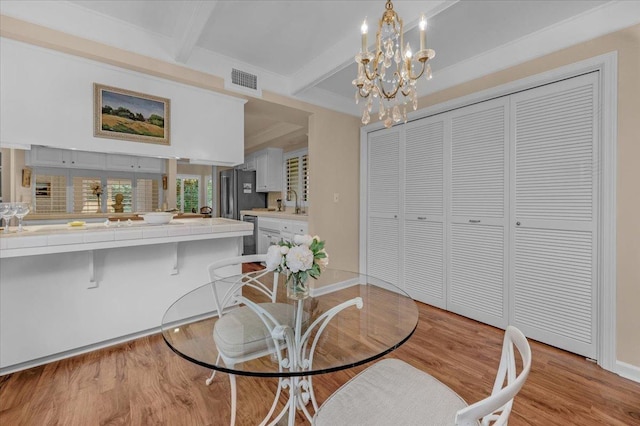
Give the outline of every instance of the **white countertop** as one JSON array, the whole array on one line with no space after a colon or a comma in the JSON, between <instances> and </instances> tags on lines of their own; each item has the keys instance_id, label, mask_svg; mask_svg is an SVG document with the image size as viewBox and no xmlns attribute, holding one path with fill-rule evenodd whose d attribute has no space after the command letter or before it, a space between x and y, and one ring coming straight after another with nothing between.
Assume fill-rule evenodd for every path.
<instances>
[{"instance_id":1,"label":"white countertop","mask_svg":"<svg viewBox=\"0 0 640 426\"><path fill-rule=\"evenodd\" d=\"M253 230L253 224L224 218L201 218L197 219L175 219L165 225L150 225L141 221L121 222L119 226L111 221L108 226L103 223L88 223L82 226L56 225L45 225L25 226L23 232L18 233L14 227L10 228L10 233L6 234L0 232L0 258L4 258L86 250L114 248L128 246L159 244L175 242L251 235Z\"/></svg>"},{"instance_id":2,"label":"white countertop","mask_svg":"<svg viewBox=\"0 0 640 426\"><path fill-rule=\"evenodd\" d=\"M266 217L278 219L289 220L294 220L308 222L308 214L295 214L289 211L282 212L274 211L252 210L243 210L239 212L242 215L250 215L260 217Z\"/></svg>"}]
</instances>

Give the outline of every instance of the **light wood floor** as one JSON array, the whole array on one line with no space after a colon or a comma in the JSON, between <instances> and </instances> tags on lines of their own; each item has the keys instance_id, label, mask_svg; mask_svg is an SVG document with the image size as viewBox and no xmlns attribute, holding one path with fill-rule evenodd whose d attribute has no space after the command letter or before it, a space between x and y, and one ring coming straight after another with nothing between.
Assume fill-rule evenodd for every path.
<instances>
[{"instance_id":1,"label":"light wood floor","mask_svg":"<svg viewBox=\"0 0 640 426\"><path fill-rule=\"evenodd\" d=\"M177 356L166 345L159 334L107 349L0 377L0 425L80 425L226 425L230 415L228 377L220 372L209 388L203 383L209 371ZM515 401L509 425L640 425L640 384L619 377L578 356L532 341L533 367L527 382ZM399 358L433 375L459 393L465 400L473 402L489 394L501 351L502 331L420 303L420 322L417 330L408 342L388 356ZM238 377L239 393L238 425L256 425L266 413L276 386L275 379ZM364 367L318 376L314 382L319 403L323 401L343 383ZM299 424L304 424L299 414Z\"/></svg>"}]
</instances>

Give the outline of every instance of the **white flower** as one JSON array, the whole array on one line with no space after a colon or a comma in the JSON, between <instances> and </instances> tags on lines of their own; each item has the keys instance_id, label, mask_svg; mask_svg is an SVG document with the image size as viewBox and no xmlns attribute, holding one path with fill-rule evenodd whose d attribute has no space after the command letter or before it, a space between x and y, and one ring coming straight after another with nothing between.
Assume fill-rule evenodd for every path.
<instances>
[{"instance_id":1,"label":"white flower","mask_svg":"<svg viewBox=\"0 0 640 426\"><path fill-rule=\"evenodd\" d=\"M268 249L266 257L266 268L269 270L276 270L279 266L282 260L281 247L277 245L271 245Z\"/></svg>"},{"instance_id":2,"label":"white flower","mask_svg":"<svg viewBox=\"0 0 640 426\"><path fill-rule=\"evenodd\" d=\"M286 256L286 262L287 266L291 272L295 273L301 271L305 271L311 268L314 260L314 256L311 250L305 245L299 245L291 248Z\"/></svg>"},{"instance_id":3,"label":"white flower","mask_svg":"<svg viewBox=\"0 0 640 426\"><path fill-rule=\"evenodd\" d=\"M289 247L287 246L280 246L280 252L282 255L286 255L289 251Z\"/></svg>"},{"instance_id":4,"label":"white flower","mask_svg":"<svg viewBox=\"0 0 640 426\"><path fill-rule=\"evenodd\" d=\"M303 245L307 247L308 247L312 244L313 240L313 238L309 235L295 235L294 238L294 244L299 245Z\"/></svg>"}]
</instances>

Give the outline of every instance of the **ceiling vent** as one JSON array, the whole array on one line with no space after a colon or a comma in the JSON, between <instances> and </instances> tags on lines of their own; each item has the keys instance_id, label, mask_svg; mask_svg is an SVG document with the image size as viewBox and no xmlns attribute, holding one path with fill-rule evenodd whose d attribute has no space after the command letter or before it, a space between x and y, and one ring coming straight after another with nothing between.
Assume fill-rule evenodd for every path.
<instances>
[{"instance_id":1,"label":"ceiling vent","mask_svg":"<svg viewBox=\"0 0 640 426\"><path fill-rule=\"evenodd\" d=\"M254 96L261 97L261 90L258 83L258 76L254 74L233 68L231 71L231 77L230 82L225 78L225 89L240 92Z\"/></svg>"}]
</instances>

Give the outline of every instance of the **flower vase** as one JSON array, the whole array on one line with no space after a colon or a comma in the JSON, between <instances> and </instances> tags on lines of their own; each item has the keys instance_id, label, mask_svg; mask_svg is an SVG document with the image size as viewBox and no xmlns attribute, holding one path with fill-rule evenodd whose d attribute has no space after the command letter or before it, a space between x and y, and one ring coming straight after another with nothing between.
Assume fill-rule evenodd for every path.
<instances>
[{"instance_id":1,"label":"flower vase","mask_svg":"<svg viewBox=\"0 0 640 426\"><path fill-rule=\"evenodd\" d=\"M96 211L96 213L100 213L102 212L101 205L101 199L99 194L97 194L97 201L98 207Z\"/></svg>"},{"instance_id":2,"label":"flower vase","mask_svg":"<svg viewBox=\"0 0 640 426\"><path fill-rule=\"evenodd\" d=\"M309 295L309 288L307 282L308 277L305 279L301 279L298 274L292 273L287 278L287 298L294 300L301 300L306 299Z\"/></svg>"}]
</instances>

